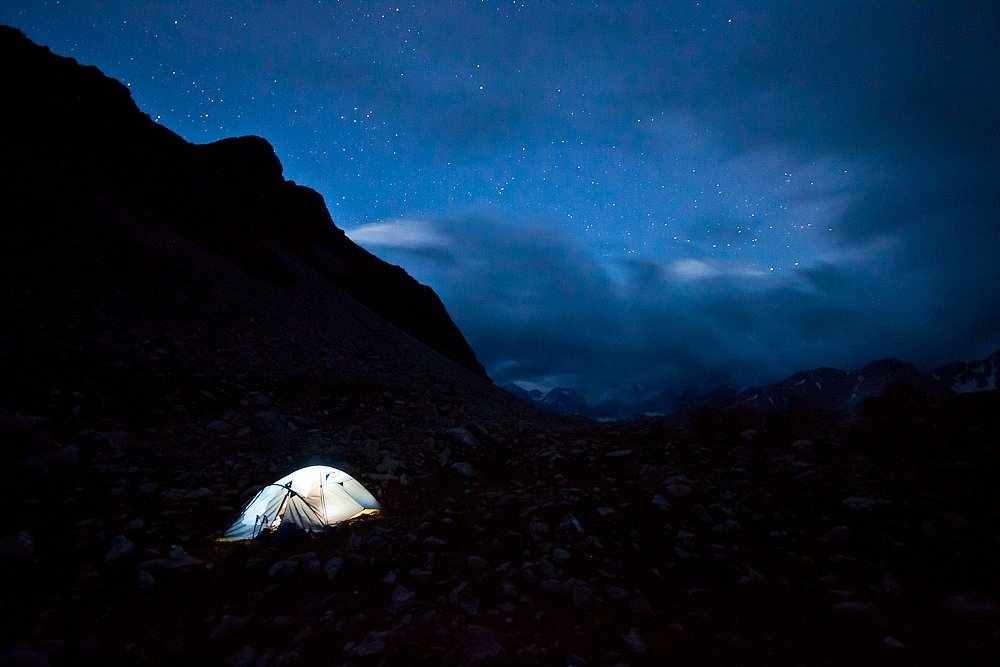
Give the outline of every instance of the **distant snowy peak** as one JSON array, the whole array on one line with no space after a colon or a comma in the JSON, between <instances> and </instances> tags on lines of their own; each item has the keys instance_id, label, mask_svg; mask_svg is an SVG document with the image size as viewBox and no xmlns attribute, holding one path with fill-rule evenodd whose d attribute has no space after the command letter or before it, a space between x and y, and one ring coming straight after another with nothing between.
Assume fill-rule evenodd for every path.
<instances>
[{"instance_id":1,"label":"distant snowy peak","mask_svg":"<svg viewBox=\"0 0 1000 667\"><path fill-rule=\"evenodd\" d=\"M981 361L951 363L934 370L931 375L947 386L956 393L972 393L1000 389L1000 349L991 356Z\"/></svg>"},{"instance_id":2,"label":"distant snowy peak","mask_svg":"<svg viewBox=\"0 0 1000 667\"><path fill-rule=\"evenodd\" d=\"M941 396L950 393L948 387L938 379L923 373L911 364L894 359L886 359L873 362L858 370L851 372L830 368L821 368L797 373L775 384L746 389L738 394L732 406L763 410L791 411L798 410L814 413L854 413L865 399L880 396L892 385L905 385L932 396Z\"/></svg>"},{"instance_id":3,"label":"distant snowy peak","mask_svg":"<svg viewBox=\"0 0 1000 667\"><path fill-rule=\"evenodd\" d=\"M574 389L563 387L556 387L549 391L538 401L545 410L558 414L591 417L591 408L581 394Z\"/></svg>"}]
</instances>

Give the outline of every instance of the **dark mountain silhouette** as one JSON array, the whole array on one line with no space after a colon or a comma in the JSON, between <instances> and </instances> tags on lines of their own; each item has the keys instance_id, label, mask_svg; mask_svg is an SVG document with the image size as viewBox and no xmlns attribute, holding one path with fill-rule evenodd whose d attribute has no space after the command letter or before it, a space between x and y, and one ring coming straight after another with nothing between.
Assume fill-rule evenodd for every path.
<instances>
[{"instance_id":1,"label":"dark mountain silhouette","mask_svg":"<svg viewBox=\"0 0 1000 667\"><path fill-rule=\"evenodd\" d=\"M830 368L823 368L799 372L777 383L744 389L736 395L729 405L758 411L799 412L810 414L855 414L866 399L882 396L890 387L903 386L927 396L940 398L952 393L950 389L937 379L918 370L914 365L895 359L886 359L873 362L853 372Z\"/></svg>"},{"instance_id":2,"label":"dark mountain silhouette","mask_svg":"<svg viewBox=\"0 0 1000 667\"><path fill-rule=\"evenodd\" d=\"M4 64L2 121L3 181L7 192L2 237L4 251L17 266L33 263L40 272L81 271L81 276L100 274L105 281L124 275L129 264L151 260L142 254L151 252L164 261L173 252L198 252L205 289L211 289L223 266L231 265L257 281L250 293L277 286L293 302L307 293L343 291L408 334L483 378L486 372L432 290L354 244L333 223L319 193L283 179L281 165L267 141L256 136L228 139L207 145L191 145L139 111L123 84L31 43L19 31L0 27L0 55ZM250 295L242 287L230 296L237 301ZM67 254L71 267L58 263L59 249Z\"/></svg>"}]
</instances>

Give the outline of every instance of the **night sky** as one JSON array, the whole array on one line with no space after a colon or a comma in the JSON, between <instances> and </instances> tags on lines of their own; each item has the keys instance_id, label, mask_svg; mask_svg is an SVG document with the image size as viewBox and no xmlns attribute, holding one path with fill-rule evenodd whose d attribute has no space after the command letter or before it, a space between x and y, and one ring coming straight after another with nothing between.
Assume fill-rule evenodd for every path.
<instances>
[{"instance_id":1,"label":"night sky","mask_svg":"<svg viewBox=\"0 0 1000 667\"><path fill-rule=\"evenodd\" d=\"M986 357L1000 344L1000 2L839 1L833 2L238 2L3 2L0 21L22 29L31 39L127 83L142 111L192 142L256 133L272 142L289 178L322 193L337 224L357 242L435 289L495 380L574 386L595 397L605 390L635 383L672 388L771 382L797 370L829 365L851 370L879 357L898 356L927 369L943 362Z\"/></svg>"}]
</instances>

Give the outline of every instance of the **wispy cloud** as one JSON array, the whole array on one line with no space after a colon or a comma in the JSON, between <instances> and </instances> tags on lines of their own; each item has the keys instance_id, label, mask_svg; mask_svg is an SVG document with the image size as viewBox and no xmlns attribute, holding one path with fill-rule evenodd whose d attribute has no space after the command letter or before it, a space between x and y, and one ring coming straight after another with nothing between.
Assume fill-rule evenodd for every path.
<instances>
[{"instance_id":1,"label":"wispy cloud","mask_svg":"<svg viewBox=\"0 0 1000 667\"><path fill-rule=\"evenodd\" d=\"M449 246L449 239L437 231L429 221L408 219L392 219L364 225L345 231L349 238L361 245L375 247L383 247L405 249L441 249Z\"/></svg>"}]
</instances>

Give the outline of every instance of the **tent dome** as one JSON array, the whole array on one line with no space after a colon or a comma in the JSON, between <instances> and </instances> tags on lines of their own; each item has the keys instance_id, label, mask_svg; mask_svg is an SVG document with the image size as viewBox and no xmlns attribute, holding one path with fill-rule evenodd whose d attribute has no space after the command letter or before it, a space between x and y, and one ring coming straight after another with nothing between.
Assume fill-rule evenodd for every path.
<instances>
[{"instance_id":1,"label":"tent dome","mask_svg":"<svg viewBox=\"0 0 1000 667\"><path fill-rule=\"evenodd\" d=\"M251 539L282 524L290 524L308 532L320 532L333 525L362 515L377 513L382 507L369 491L349 474L333 467L316 465L302 468L266 486L249 502L235 522L225 532L222 539L227 540Z\"/></svg>"}]
</instances>

